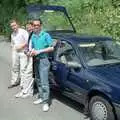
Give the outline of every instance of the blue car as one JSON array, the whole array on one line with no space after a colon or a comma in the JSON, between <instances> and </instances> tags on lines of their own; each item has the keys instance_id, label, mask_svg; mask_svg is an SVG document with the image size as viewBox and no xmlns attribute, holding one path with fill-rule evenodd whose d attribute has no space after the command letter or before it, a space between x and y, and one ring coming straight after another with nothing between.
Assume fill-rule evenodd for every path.
<instances>
[{"instance_id":1,"label":"blue car","mask_svg":"<svg viewBox=\"0 0 120 120\"><path fill-rule=\"evenodd\" d=\"M44 21L43 25L46 31L50 33L53 38L55 42L55 49L50 58L51 62L50 79L50 83L51 87L55 90L59 90L63 94L68 97L84 105L86 111L90 116L92 120L120 120L120 43L116 41L113 41L111 37L98 36L78 35L77 34L75 29L65 8L60 6L48 6L32 5L27 8L30 18L39 17ZM50 17L54 15L57 17Z\"/></svg>"}]
</instances>

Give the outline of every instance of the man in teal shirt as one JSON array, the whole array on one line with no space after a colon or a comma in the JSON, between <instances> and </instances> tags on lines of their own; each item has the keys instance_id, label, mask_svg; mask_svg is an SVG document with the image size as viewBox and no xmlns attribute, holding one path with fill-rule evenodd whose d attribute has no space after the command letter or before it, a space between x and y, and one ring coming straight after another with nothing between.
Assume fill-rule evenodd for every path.
<instances>
[{"instance_id":1,"label":"man in teal shirt","mask_svg":"<svg viewBox=\"0 0 120 120\"><path fill-rule=\"evenodd\" d=\"M38 20L34 20L33 22L34 28L34 32L31 38L32 42L32 50L30 54L30 56L35 56L36 61L35 62L35 78L37 85L39 95L38 96L38 100L34 101L34 105L35 104L45 103L43 105L43 111L47 111L49 110L49 106L48 102L49 98L49 85L48 76L50 65L48 58L48 53L52 51L53 51L54 48L52 46L53 41L50 35L46 32L42 31L41 27L42 23L40 19Z\"/></svg>"}]
</instances>

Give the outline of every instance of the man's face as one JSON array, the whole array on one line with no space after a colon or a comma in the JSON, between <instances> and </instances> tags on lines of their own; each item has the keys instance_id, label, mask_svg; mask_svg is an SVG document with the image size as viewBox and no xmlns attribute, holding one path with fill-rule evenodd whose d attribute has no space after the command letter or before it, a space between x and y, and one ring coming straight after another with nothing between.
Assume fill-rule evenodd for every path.
<instances>
[{"instance_id":1,"label":"man's face","mask_svg":"<svg viewBox=\"0 0 120 120\"><path fill-rule=\"evenodd\" d=\"M19 27L19 25L15 22L14 22L10 23L10 25L11 29L15 32L17 32L17 31Z\"/></svg>"},{"instance_id":2,"label":"man's face","mask_svg":"<svg viewBox=\"0 0 120 120\"><path fill-rule=\"evenodd\" d=\"M26 28L28 32L32 32L34 30L34 26L32 24L28 24L27 23Z\"/></svg>"},{"instance_id":3,"label":"man's face","mask_svg":"<svg viewBox=\"0 0 120 120\"><path fill-rule=\"evenodd\" d=\"M36 21L38 20L34 21L33 20L34 32L37 33L41 31L41 25L40 21Z\"/></svg>"}]
</instances>

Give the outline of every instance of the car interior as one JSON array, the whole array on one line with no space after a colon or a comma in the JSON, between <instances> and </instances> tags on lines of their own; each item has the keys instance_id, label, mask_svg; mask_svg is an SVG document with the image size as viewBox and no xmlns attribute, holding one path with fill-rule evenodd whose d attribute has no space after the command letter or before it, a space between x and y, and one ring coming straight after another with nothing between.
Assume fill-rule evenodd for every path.
<instances>
[{"instance_id":1,"label":"car interior","mask_svg":"<svg viewBox=\"0 0 120 120\"><path fill-rule=\"evenodd\" d=\"M59 47L57 51L57 60L62 63L68 65L68 66L73 68L80 67L81 67L81 65L79 61L79 59L76 54L74 50L71 45L67 44L69 43L63 43L65 44L62 43Z\"/></svg>"}]
</instances>

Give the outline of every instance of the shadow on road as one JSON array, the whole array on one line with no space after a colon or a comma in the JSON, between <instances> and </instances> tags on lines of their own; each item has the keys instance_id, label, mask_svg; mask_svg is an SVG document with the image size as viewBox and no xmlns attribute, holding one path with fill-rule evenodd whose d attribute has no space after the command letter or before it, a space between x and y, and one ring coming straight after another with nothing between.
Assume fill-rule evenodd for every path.
<instances>
[{"instance_id":1,"label":"shadow on road","mask_svg":"<svg viewBox=\"0 0 120 120\"><path fill-rule=\"evenodd\" d=\"M50 104L52 104L52 100L55 99L56 99L66 105L81 113L85 115L85 118L83 119L88 119L89 117L90 116L86 116L84 113L84 106L81 104L73 100L72 100L69 98L63 95L59 92L53 92L52 90L51 95L51 99ZM89 118L89 120L90 120L90 119Z\"/></svg>"}]
</instances>

